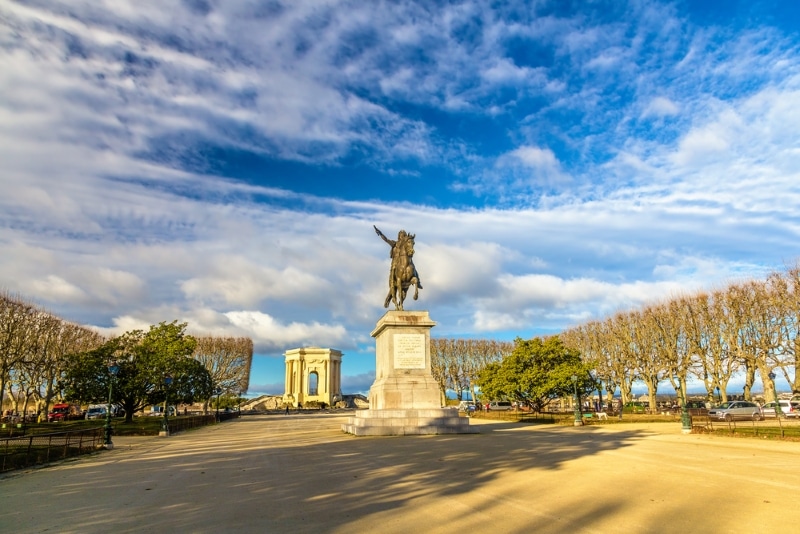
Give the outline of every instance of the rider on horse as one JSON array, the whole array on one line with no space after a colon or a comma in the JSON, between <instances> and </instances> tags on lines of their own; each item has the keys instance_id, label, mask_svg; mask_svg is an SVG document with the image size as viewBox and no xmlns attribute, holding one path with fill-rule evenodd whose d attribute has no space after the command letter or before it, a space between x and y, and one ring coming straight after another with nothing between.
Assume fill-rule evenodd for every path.
<instances>
[{"instance_id":1,"label":"rider on horse","mask_svg":"<svg viewBox=\"0 0 800 534\"><path fill-rule=\"evenodd\" d=\"M399 255L404 253L403 245L408 237L407 233L404 229L399 231L397 240L389 240L374 224L374 228L376 232L385 242L391 246L390 255L392 260L389 277L389 283L391 287L393 283L393 278ZM423 289L418 273L411 259L409 258L413 272L413 276L417 278L417 289Z\"/></svg>"}]
</instances>

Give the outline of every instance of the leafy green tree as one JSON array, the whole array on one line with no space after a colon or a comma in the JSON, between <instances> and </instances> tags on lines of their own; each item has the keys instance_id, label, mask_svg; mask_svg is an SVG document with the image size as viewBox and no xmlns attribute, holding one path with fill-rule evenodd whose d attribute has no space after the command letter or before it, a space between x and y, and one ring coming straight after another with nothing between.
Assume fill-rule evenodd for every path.
<instances>
[{"instance_id":1,"label":"leafy green tree","mask_svg":"<svg viewBox=\"0 0 800 534\"><path fill-rule=\"evenodd\" d=\"M132 422L133 413L149 405L161 403L166 399L173 403L187 403L212 396L213 386L209 373L201 363L191 357L197 343L193 337L185 334L186 323L171 322L149 327L149 331L134 330L112 339L96 349L82 353L72 361L65 375L65 388L69 397L87 402L107 402L109 383L113 380L112 402L121 406L125 410L126 422ZM119 370L115 377L109 371L109 364L115 362ZM166 377L172 378L169 385Z\"/></svg>"},{"instance_id":2,"label":"leafy green tree","mask_svg":"<svg viewBox=\"0 0 800 534\"><path fill-rule=\"evenodd\" d=\"M543 338L535 338L530 340L516 339L514 351L502 361L488 364L480 374L478 381L483 396L489 398L514 400L525 403L538 412L543 410L553 399L566 396L572 396L575 386L571 376L577 377L577 387L580 394L584 395L594 387L593 379L589 373L592 367L581 360L580 353L574 349L567 348L557 336Z\"/></svg>"},{"instance_id":3,"label":"leafy green tree","mask_svg":"<svg viewBox=\"0 0 800 534\"><path fill-rule=\"evenodd\" d=\"M90 403L101 403L107 401L111 375L108 369L109 363L115 360L116 338L115 338L94 349L75 354L69 359L62 384L65 391L65 398L72 400L78 400Z\"/></svg>"},{"instance_id":4,"label":"leafy green tree","mask_svg":"<svg viewBox=\"0 0 800 534\"><path fill-rule=\"evenodd\" d=\"M166 391L168 396L166 400L170 403L180 403L189 404L209 399L213 394L214 389L213 380L208 370L202 363L191 357L181 357L172 368L172 375L173 381Z\"/></svg>"}]
</instances>

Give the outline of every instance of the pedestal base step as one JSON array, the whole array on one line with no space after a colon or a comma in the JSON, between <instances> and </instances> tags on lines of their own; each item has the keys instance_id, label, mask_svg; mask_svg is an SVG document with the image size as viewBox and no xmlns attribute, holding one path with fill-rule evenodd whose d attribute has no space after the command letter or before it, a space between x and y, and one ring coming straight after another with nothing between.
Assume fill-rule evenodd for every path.
<instances>
[{"instance_id":1,"label":"pedestal base step","mask_svg":"<svg viewBox=\"0 0 800 534\"><path fill-rule=\"evenodd\" d=\"M463 434L479 432L476 427L471 427L467 417L459 416L457 410L448 408L438 408L434 409L382 410L368 410L356 412L355 416L348 419L347 423L341 425L342 431L359 436L425 435L438 434Z\"/></svg>"}]
</instances>

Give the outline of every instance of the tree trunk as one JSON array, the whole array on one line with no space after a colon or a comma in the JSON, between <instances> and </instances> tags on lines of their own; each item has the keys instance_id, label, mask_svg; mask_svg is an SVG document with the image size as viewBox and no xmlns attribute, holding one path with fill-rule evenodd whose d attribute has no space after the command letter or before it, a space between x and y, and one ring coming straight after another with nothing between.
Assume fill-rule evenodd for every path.
<instances>
[{"instance_id":1,"label":"tree trunk","mask_svg":"<svg viewBox=\"0 0 800 534\"><path fill-rule=\"evenodd\" d=\"M744 388L743 392L744 400L750 401L752 398L752 387L754 383L755 377L755 373L756 369L752 361L746 359L745 364L745 381Z\"/></svg>"}]
</instances>

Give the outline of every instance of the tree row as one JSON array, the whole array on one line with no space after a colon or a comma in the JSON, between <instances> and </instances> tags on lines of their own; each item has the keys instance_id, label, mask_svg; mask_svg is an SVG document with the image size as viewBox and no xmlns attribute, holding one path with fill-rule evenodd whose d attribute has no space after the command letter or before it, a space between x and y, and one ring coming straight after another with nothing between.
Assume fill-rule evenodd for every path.
<instances>
[{"instance_id":1,"label":"tree row","mask_svg":"<svg viewBox=\"0 0 800 534\"><path fill-rule=\"evenodd\" d=\"M800 323L800 266L780 272L773 272L763 280L750 280L733 283L719 289L677 296L630 311L620 312L601 320L594 320L563 332L560 336L567 346L579 350L584 360L591 363L597 380L603 384L609 397L618 389L623 402L631 401L633 384L639 381L647 387L650 406L655 406L655 398L661 385L668 383L677 391L686 391L688 381L704 385L706 398L713 403L715 392L722 402L728 399L729 384L734 377L743 377L742 397L750 401L756 378L762 382L766 401L777 397L775 378L784 378L794 394L800 392L800 339L797 334Z\"/></svg>"},{"instance_id":2,"label":"tree row","mask_svg":"<svg viewBox=\"0 0 800 534\"><path fill-rule=\"evenodd\" d=\"M124 408L127 419L146 406L168 400L177 403L207 402L215 395L239 395L247 390L253 352L253 341L248 338L193 336L186 334L186 324L175 321L150 327L149 331L135 330L107 339L94 330L64 320L18 296L3 292L0 296L0 397L10 399L15 413L29 413L30 402L34 404L37 412L46 414L53 401L89 403L106 403L112 391L112 402Z\"/></svg>"}]
</instances>

